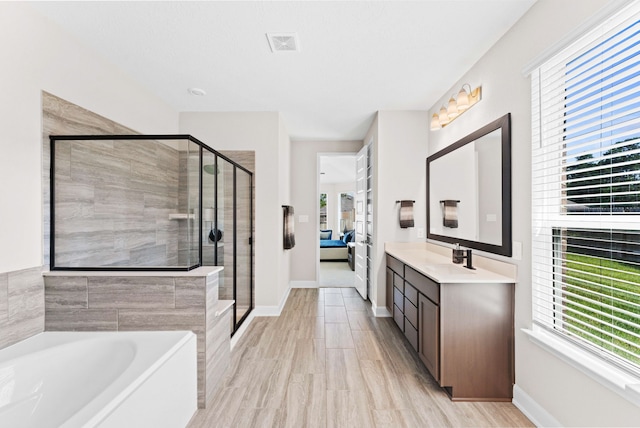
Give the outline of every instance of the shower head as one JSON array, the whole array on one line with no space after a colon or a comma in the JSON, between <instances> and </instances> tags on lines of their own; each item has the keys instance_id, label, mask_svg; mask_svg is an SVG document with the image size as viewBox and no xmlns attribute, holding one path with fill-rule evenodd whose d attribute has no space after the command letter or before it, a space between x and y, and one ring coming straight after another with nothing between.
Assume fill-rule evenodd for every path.
<instances>
[{"instance_id":1,"label":"shower head","mask_svg":"<svg viewBox=\"0 0 640 428\"><path fill-rule=\"evenodd\" d=\"M215 175L217 172L216 165L214 164L206 164L208 165L204 165L203 168L204 172L205 172L211 175Z\"/></svg>"}]
</instances>

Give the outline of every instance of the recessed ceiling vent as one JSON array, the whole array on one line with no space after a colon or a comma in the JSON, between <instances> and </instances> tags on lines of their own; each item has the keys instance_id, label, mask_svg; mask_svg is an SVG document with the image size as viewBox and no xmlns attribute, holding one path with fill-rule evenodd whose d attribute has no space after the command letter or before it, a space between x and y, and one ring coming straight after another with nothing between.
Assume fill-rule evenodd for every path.
<instances>
[{"instance_id":1,"label":"recessed ceiling vent","mask_svg":"<svg viewBox=\"0 0 640 428\"><path fill-rule=\"evenodd\" d=\"M300 45L297 33L267 33L266 35L272 52L274 53L287 52L300 52Z\"/></svg>"}]
</instances>

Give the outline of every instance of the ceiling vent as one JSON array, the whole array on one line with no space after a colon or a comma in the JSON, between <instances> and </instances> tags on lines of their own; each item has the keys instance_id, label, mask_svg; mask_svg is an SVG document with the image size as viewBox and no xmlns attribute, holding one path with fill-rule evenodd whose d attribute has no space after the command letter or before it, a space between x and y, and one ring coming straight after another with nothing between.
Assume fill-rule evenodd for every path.
<instances>
[{"instance_id":1,"label":"ceiling vent","mask_svg":"<svg viewBox=\"0 0 640 428\"><path fill-rule=\"evenodd\" d=\"M274 53L287 52L300 52L300 45L297 33L267 33L266 35L272 52Z\"/></svg>"}]
</instances>

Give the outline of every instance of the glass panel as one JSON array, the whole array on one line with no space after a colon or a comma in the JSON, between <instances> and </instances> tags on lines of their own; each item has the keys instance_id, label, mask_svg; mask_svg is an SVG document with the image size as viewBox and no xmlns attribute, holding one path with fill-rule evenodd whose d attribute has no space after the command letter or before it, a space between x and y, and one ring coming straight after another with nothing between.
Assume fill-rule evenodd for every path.
<instances>
[{"instance_id":1,"label":"glass panel","mask_svg":"<svg viewBox=\"0 0 640 428\"><path fill-rule=\"evenodd\" d=\"M102 139L96 140L57 140L53 142L55 152L53 173L54 187L53 200L54 241L53 256L54 267L69 268L130 267L134 268L157 267L185 268L198 262L189 254L181 259L179 249L182 242L186 248L192 248L193 244L188 230L196 219L188 216L198 201L179 198L182 187L191 188L184 180L188 177L186 155L199 146L184 140Z\"/></svg>"},{"instance_id":2,"label":"glass panel","mask_svg":"<svg viewBox=\"0 0 640 428\"><path fill-rule=\"evenodd\" d=\"M180 191L178 196L179 202L179 206L185 207L188 214L188 220L179 222L180 231L179 235L180 239L179 244L179 263L183 265L190 266L199 262L199 253L198 249L199 243L199 199L200 153L199 146L191 141L186 141L184 151L181 146L180 157Z\"/></svg>"},{"instance_id":3,"label":"glass panel","mask_svg":"<svg viewBox=\"0 0 640 428\"><path fill-rule=\"evenodd\" d=\"M217 241L217 265L225 266L219 278L219 299L224 300L230 300L234 299L234 277L235 273L234 258L234 201L233 184L234 166L227 161L219 157L218 159L217 186L217 229L220 231L221 239Z\"/></svg>"},{"instance_id":4,"label":"glass panel","mask_svg":"<svg viewBox=\"0 0 640 428\"><path fill-rule=\"evenodd\" d=\"M251 240L252 232L251 197L252 199L251 180L251 176L243 170L236 168L236 206L237 210L236 219L236 327L242 318L252 307L252 273L251 269L252 249Z\"/></svg>"},{"instance_id":5,"label":"glass panel","mask_svg":"<svg viewBox=\"0 0 640 428\"><path fill-rule=\"evenodd\" d=\"M222 237L216 226L215 197L216 193L215 190L217 173L216 156L207 150L203 150L203 193L202 197L203 211L203 234L202 238L203 246L203 259L202 264L206 266L213 266L217 265L216 254L216 242Z\"/></svg>"}]
</instances>

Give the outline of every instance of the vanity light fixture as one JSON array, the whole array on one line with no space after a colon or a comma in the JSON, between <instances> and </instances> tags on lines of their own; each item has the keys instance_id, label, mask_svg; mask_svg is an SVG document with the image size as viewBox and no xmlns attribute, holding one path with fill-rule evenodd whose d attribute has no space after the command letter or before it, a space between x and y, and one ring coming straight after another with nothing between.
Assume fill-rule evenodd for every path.
<instances>
[{"instance_id":1,"label":"vanity light fixture","mask_svg":"<svg viewBox=\"0 0 640 428\"><path fill-rule=\"evenodd\" d=\"M456 98L452 95L446 106L442 106L438 113L432 116L430 129L433 131L438 130L450 123L482 99L482 90L481 85L474 89L473 90L469 84L464 84L458 93Z\"/></svg>"}]
</instances>

